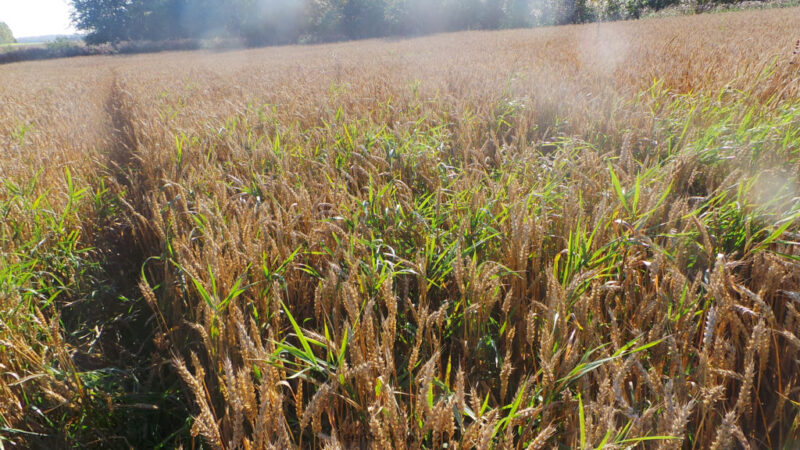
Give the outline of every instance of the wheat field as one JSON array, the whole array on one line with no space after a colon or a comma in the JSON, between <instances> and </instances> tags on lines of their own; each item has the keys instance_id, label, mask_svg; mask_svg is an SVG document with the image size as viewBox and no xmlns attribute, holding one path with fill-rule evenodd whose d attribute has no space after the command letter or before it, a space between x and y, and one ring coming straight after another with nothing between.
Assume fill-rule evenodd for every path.
<instances>
[{"instance_id":1,"label":"wheat field","mask_svg":"<svg viewBox=\"0 0 800 450\"><path fill-rule=\"evenodd\" d=\"M510 448L796 448L800 443L800 36L800 8L522 30L454 33L421 38L231 51L88 57L0 66L0 448Z\"/></svg>"}]
</instances>

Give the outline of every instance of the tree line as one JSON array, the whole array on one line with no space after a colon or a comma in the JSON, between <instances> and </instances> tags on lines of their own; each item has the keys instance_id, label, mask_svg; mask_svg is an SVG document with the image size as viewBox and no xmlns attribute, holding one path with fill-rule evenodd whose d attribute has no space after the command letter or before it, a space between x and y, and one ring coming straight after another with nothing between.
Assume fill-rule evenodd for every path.
<instances>
[{"instance_id":1,"label":"tree line","mask_svg":"<svg viewBox=\"0 0 800 450\"><path fill-rule=\"evenodd\" d=\"M0 21L0 44L4 44L15 43L16 41L10 29L6 23Z\"/></svg>"},{"instance_id":2,"label":"tree line","mask_svg":"<svg viewBox=\"0 0 800 450\"><path fill-rule=\"evenodd\" d=\"M658 9L674 4L680 0L163 0L72 0L74 22L78 28L87 32L87 42L92 44L123 41L232 38L253 45L330 41L388 36L405 36L457 30L513 28L637 17L643 8Z\"/></svg>"}]
</instances>

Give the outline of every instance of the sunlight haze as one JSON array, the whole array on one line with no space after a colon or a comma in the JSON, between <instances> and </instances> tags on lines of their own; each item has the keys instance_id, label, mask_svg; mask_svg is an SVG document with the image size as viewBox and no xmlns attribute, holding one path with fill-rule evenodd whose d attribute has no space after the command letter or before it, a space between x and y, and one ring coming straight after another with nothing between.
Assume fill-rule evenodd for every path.
<instances>
[{"instance_id":1,"label":"sunlight haze","mask_svg":"<svg viewBox=\"0 0 800 450\"><path fill-rule=\"evenodd\" d=\"M64 34L72 34L76 32L70 21L70 6L68 0L1 0L0 5L0 22L5 22L11 29L16 38L21 38L34 36Z\"/></svg>"}]
</instances>

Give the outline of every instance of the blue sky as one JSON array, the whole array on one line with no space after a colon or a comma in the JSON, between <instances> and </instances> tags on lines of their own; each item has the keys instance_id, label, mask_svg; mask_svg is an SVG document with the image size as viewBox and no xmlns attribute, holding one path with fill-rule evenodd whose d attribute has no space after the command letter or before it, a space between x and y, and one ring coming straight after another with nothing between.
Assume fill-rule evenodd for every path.
<instances>
[{"instance_id":1,"label":"blue sky","mask_svg":"<svg viewBox=\"0 0 800 450\"><path fill-rule=\"evenodd\" d=\"M75 33L75 29L70 24L70 6L68 0L0 0L0 21L7 23L15 37L25 37L56 34L70 34Z\"/></svg>"}]
</instances>

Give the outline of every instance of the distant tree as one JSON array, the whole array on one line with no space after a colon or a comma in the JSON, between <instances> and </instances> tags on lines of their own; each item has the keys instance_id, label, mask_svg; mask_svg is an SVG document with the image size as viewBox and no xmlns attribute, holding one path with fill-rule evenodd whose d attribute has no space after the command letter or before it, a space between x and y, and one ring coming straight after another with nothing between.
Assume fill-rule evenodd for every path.
<instances>
[{"instance_id":1,"label":"distant tree","mask_svg":"<svg viewBox=\"0 0 800 450\"><path fill-rule=\"evenodd\" d=\"M182 27L178 17L188 4L190 0L72 0L73 12L72 19L77 28L88 32L86 41L91 44L129 40L163 40L183 37L187 37L188 30Z\"/></svg>"},{"instance_id":2,"label":"distant tree","mask_svg":"<svg viewBox=\"0 0 800 450\"><path fill-rule=\"evenodd\" d=\"M164 40L184 38L204 39L222 37L241 38L250 44L263 44L296 42L307 23L306 0L263 1L259 0L72 0L74 12L72 19L77 28L89 32L85 40L91 44L132 40Z\"/></svg>"},{"instance_id":3,"label":"distant tree","mask_svg":"<svg viewBox=\"0 0 800 450\"><path fill-rule=\"evenodd\" d=\"M413 12L413 7L409 0L387 0L384 12L384 20L387 26L387 32L396 35L407 35L419 33L419 24L412 22Z\"/></svg>"},{"instance_id":4,"label":"distant tree","mask_svg":"<svg viewBox=\"0 0 800 450\"><path fill-rule=\"evenodd\" d=\"M680 0L645 0L646 6L654 10L659 10L665 8L669 6L680 4ZM722 0L721 3L728 3L728 0Z\"/></svg>"},{"instance_id":5,"label":"distant tree","mask_svg":"<svg viewBox=\"0 0 800 450\"><path fill-rule=\"evenodd\" d=\"M587 0L574 0L574 13L571 20L575 23L581 23L592 22L596 20L594 12L587 2Z\"/></svg>"},{"instance_id":6,"label":"distant tree","mask_svg":"<svg viewBox=\"0 0 800 450\"><path fill-rule=\"evenodd\" d=\"M507 0L505 7L505 15L504 26L510 28L518 28L529 27L531 24L531 8L528 0Z\"/></svg>"},{"instance_id":7,"label":"distant tree","mask_svg":"<svg viewBox=\"0 0 800 450\"><path fill-rule=\"evenodd\" d=\"M481 0L444 0L444 15L447 19L447 31L452 31L474 29L482 28L481 25L482 8L483 4Z\"/></svg>"},{"instance_id":8,"label":"distant tree","mask_svg":"<svg viewBox=\"0 0 800 450\"><path fill-rule=\"evenodd\" d=\"M187 2L183 0L139 0L137 1L128 1L128 6L126 12L128 19L127 38L137 40L152 40L156 41L187 37L188 33L177 19L179 13Z\"/></svg>"},{"instance_id":9,"label":"distant tree","mask_svg":"<svg viewBox=\"0 0 800 450\"><path fill-rule=\"evenodd\" d=\"M175 4L170 12L169 17L173 24L184 37L197 38L213 38L229 36L230 31L237 20L237 16L241 17L242 2L230 0L172 0Z\"/></svg>"},{"instance_id":10,"label":"distant tree","mask_svg":"<svg viewBox=\"0 0 800 450\"><path fill-rule=\"evenodd\" d=\"M228 35L238 35L250 45L280 44L297 42L306 27L306 8L304 0L261 1L257 0L236 0L231 4L228 26Z\"/></svg>"},{"instance_id":11,"label":"distant tree","mask_svg":"<svg viewBox=\"0 0 800 450\"><path fill-rule=\"evenodd\" d=\"M17 43L10 29L6 23L0 21L0 44Z\"/></svg>"},{"instance_id":12,"label":"distant tree","mask_svg":"<svg viewBox=\"0 0 800 450\"><path fill-rule=\"evenodd\" d=\"M394 35L415 35L438 32L445 30L451 18L447 15L452 12L448 10L449 5L445 4L445 0L386 0L385 19L387 26L386 33Z\"/></svg>"},{"instance_id":13,"label":"distant tree","mask_svg":"<svg viewBox=\"0 0 800 450\"><path fill-rule=\"evenodd\" d=\"M91 44L137 40L159 41L185 38L196 39L225 38L237 39L249 45L260 45L357 39L394 35L416 35L457 30L513 28L638 17L644 8L657 9L683 0L71 0L74 11L72 18L77 28L87 32L86 41ZM695 2L730 1L736 0L686 0ZM0 28L0 43L4 36Z\"/></svg>"},{"instance_id":14,"label":"distant tree","mask_svg":"<svg viewBox=\"0 0 800 450\"><path fill-rule=\"evenodd\" d=\"M504 24L504 18L505 14L504 9L504 0L482 0L482 9L480 19L480 27L486 29L500 29Z\"/></svg>"},{"instance_id":15,"label":"distant tree","mask_svg":"<svg viewBox=\"0 0 800 450\"><path fill-rule=\"evenodd\" d=\"M331 41L342 40L346 38L342 33L341 27L342 17L342 8L341 1L335 0L310 0L310 6L308 7L306 21L308 34L303 40L310 42Z\"/></svg>"},{"instance_id":16,"label":"distant tree","mask_svg":"<svg viewBox=\"0 0 800 450\"><path fill-rule=\"evenodd\" d=\"M115 42L129 38L129 2L125 0L72 0L73 10L72 20L78 29L87 31L86 42L92 44L110 42Z\"/></svg>"},{"instance_id":17,"label":"distant tree","mask_svg":"<svg viewBox=\"0 0 800 450\"><path fill-rule=\"evenodd\" d=\"M344 34L351 39L369 38L383 35L386 33L385 14L385 2L382 0L344 0L342 3L342 25Z\"/></svg>"}]
</instances>

